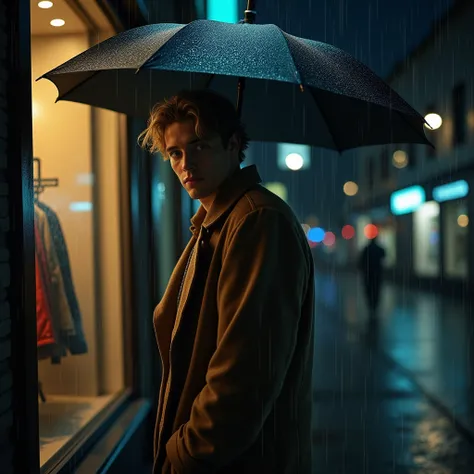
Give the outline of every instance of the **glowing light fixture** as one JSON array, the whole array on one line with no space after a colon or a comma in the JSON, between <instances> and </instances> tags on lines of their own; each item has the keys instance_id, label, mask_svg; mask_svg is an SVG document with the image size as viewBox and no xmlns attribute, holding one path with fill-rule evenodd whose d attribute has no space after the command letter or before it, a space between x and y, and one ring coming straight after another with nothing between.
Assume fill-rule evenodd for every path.
<instances>
[{"instance_id":1,"label":"glowing light fixture","mask_svg":"<svg viewBox=\"0 0 474 474\"><path fill-rule=\"evenodd\" d=\"M304 160L303 158L300 154L296 153L290 153L290 154L286 156L285 161L287 167L292 170L298 170L302 168L304 164Z\"/></svg>"},{"instance_id":2,"label":"glowing light fixture","mask_svg":"<svg viewBox=\"0 0 474 474\"><path fill-rule=\"evenodd\" d=\"M42 9L48 9L53 7L53 2L51 1L41 1L38 3L38 7Z\"/></svg>"},{"instance_id":3,"label":"glowing light fixture","mask_svg":"<svg viewBox=\"0 0 474 474\"><path fill-rule=\"evenodd\" d=\"M54 27L61 27L65 25L65 20L61 19L54 19L49 23Z\"/></svg>"},{"instance_id":4,"label":"glowing light fixture","mask_svg":"<svg viewBox=\"0 0 474 474\"><path fill-rule=\"evenodd\" d=\"M469 224L469 219L467 215L463 214L462 214L458 217L457 221L458 225L463 228L468 226Z\"/></svg>"},{"instance_id":5,"label":"glowing light fixture","mask_svg":"<svg viewBox=\"0 0 474 474\"><path fill-rule=\"evenodd\" d=\"M390 201L391 201L391 211L394 215L398 215L407 214L413 212L419 208L425 201L426 197L424 189L420 186L416 185L392 193Z\"/></svg>"},{"instance_id":6,"label":"glowing light fixture","mask_svg":"<svg viewBox=\"0 0 474 474\"><path fill-rule=\"evenodd\" d=\"M436 187L433 190L433 198L438 202L442 202L450 200L459 199L464 198L469 192L469 187L468 183L464 180L461 180L453 182L447 184Z\"/></svg>"},{"instance_id":7,"label":"glowing light fixture","mask_svg":"<svg viewBox=\"0 0 474 474\"><path fill-rule=\"evenodd\" d=\"M443 123L442 119L440 115L435 113L429 113L424 117L427 123L424 124L425 127L430 130L435 130L441 127L442 123Z\"/></svg>"},{"instance_id":8,"label":"glowing light fixture","mask_svg":"<svg viewBox=\"0 0 474 474\"><path fill-rule=\"evenodd\" d=\"M344 193L348 196L355 196L358 192L358 186L355 182L349 181L344 184L343 189Z\"/></svg>"},{"instance_id":9,"label":"glowing light fixture","mask_svg":"<svg viewBox=\"0 0 474 474\"><path fill-rule=\"evenodd\" d=\"M237 0L207 0L207 19L214 20L223 22L234 23L238 22Z\"/></svg>"}]
</instances>

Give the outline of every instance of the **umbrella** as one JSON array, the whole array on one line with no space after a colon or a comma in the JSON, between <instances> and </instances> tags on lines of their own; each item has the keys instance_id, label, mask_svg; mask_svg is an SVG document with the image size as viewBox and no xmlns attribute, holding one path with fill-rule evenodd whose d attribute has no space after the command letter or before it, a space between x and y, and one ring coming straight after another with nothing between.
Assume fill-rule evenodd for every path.
<instances>
[{"instance_id":1,"label":"umbrella","mask_svg":"<svg viewBox=\"0 0 474 474\"><path fill-rule=\"evenodd\" d=\"M238 110L252 140L307 144L342 151L360 146L393 143L420 143L430 145L424 134L425 119L371 70L347 53L329 44L293 36L272 24L255 24L254 1L250 0L244 20L237 24L206 20L197 20L187 24L152 24L125 31L89 49L42 76L55 84L59 92L58 99L82 103L140 117L146 118L155 103L184 89L210 88L233 100L238 89Z\"/></svg>"}]
</instances>

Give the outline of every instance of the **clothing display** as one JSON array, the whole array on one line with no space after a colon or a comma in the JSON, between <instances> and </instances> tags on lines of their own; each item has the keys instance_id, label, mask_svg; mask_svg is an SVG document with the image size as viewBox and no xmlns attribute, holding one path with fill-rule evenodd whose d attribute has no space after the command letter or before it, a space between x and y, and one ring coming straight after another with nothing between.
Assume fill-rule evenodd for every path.
<instances>
[{"instance_id":1,"label":"clothing display","mask_svg":"<svg viewBox=\"0 0 474 474\"><path fill-rule=\"evenodd\" d=\"M53 363L58 363L61 357L66 356L68 350L70 354L84 354L88 350L83 328L80 310L74 288L67 247L59 219L55 212L43 203L35 202L35 211L34 228L35 234L36 290L37 342L39 359L51 358Z\"/></svg>"}]
</instances>

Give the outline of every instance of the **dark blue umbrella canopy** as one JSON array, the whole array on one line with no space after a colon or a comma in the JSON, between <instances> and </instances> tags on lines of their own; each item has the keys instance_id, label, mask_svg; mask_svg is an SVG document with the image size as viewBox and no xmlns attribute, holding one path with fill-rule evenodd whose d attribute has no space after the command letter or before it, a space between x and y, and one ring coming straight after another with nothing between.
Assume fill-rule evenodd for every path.
<instances>
[{"instance_id":1,"label":"dark blue umbrella canopy","mask_svg":"<svg viewBox=\"0 0 474 474\"><path fill-rule=\"evenodd\" d=\"M367 67L345 52L331 45L290 35L276 26L246 23L232 24L206 20L198 20L187 24L159 24L143 26L119 34L91 48L42 76L55 84L59 92L58 100L68 100L146 118L154 104L184 89L210 88L236 101L238 78L246 78L241 115L252 140L311 144L340 151L360 146L390 143L428 143L423 130L424 118Z\"/></svg>"}]
</instances>

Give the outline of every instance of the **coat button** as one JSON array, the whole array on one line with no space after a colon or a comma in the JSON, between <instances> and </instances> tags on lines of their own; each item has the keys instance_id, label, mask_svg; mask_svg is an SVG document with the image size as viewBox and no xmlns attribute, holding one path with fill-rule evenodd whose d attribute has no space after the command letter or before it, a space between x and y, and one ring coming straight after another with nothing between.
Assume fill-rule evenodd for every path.
<instances>
[{"instance_id":1,"label":"coat button","mask_svg":"<svg viewBox=\"0 0 474 474\"><path fill-rule=\"evenodd\" d=\"M201 239L200 242L201 247L204 247L206 243L204 239Z\"/></svg>"}]
</instances>

